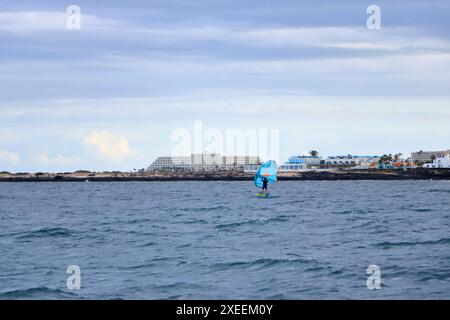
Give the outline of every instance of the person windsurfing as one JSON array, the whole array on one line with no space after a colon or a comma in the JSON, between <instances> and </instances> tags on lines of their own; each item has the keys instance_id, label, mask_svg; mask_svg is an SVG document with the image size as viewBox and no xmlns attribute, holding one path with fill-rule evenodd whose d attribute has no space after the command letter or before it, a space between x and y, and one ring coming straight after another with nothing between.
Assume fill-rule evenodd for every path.
<instances>
[{"instance_id":1,"label":"person windsurfing","mask_svg":"<svg viewBox=\"0 0 450 320\"><path fill-rule=\"evenodd\" d=\"M269 160L262 164L257 171L254 178L254 183L256 187L261 188L261 193L256 194L259 197L269 197L268 189L268 185L276 181L277 181L277 177L278 167L275 161Z\"/></svg>"},{"instance_id":2,"label":"person windsurfing","mask_svg":"<svg viewBox=\"0 0 450 320\"><path fill-rule=\"evenodd\" d=\"M263 195L265 193L267 193L268 182L269 182L267 178L265 177L263 177L262 182L263 182L262 191Z\"/></svg>"}]
</instances>

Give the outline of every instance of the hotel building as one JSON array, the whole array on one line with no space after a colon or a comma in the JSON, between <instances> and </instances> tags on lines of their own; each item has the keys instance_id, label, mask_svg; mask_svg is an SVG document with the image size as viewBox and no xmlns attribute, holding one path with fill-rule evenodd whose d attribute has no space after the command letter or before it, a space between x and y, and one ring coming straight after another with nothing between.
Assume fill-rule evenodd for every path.
<instances>
[{"instance_id":1,"label":"hotel building","mask_svg":"<svg viewBox=\"0 0 450 320\"><path fill-rule=\"evenodd\" d=\"M334 167L353 167L357 166L362 167L369 167L371 164L376 163L380 160L380 156L373 156L365 155L361 156L355 155L341 155L339 156L331 156L324 160L324 165Z\"/></svg>"},{"instance_id":2,"label":"hotel building","mask_svg":"<svg viewBox=\"0 0 450 320\"><path fill-rule=\"evenodd\" d=\"M212 171L227 170L244 171L246 166L259 166L261 162L260 158L256 156L223 156L218 153L203 153L201 154L193 154L189 157L173 157L167 156L163 157L159 157L152 163L148 169L150 171L177 171L181 170L186 171Z\"/></svg>"},{"instance_id":3,"label":"hotel building","mask_svg":"<svg viewBox=\"0 0 450 320\"><path fill-rule=\"evenodd\" d=\"M434 159L439 158L445 157L445 156L450 154L450 150L446 150L448 151L420 151L411 153L411 161L415 163L423 163L432 162Z\"/></svg>"}]
</instances>

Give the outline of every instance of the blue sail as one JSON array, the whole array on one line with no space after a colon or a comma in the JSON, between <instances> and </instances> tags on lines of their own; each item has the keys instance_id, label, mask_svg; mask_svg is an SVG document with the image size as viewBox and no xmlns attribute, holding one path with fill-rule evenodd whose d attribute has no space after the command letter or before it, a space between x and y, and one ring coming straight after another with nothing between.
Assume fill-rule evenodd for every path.
<instances>
[{"instance_id":1,"label":"blue sail","mask_svg":"<svg viewBox=\"0 0 450 320\"><path fill-rule=\"evenodd\" d=\"M277 181L277 178L278 166L275 161L271 160L269 160L260 166L255 176L254 181L255 186L262 188L263 184L263 177L266 177L269 183L271 183Z\"/></svg>"}]
</instances>

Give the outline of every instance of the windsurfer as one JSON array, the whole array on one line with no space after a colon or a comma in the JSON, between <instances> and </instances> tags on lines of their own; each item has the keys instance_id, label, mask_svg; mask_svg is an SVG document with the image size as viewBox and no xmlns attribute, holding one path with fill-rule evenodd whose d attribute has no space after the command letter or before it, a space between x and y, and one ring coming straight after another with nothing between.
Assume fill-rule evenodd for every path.
<instances>
[{"instance_id":1,"label":"windsurfer","mask_svg":"<svg viewBox=\"0 0 450 320\"><path fill-rule=\"evenodd\" d=\"M262 197L266 197L269 195L268 190L268 185L276 181L277 181L277 174L278 168L276 162L272 160L269 160L262 164L257 171L254 178L254 183L258 188L262 188L261 192L256 195Z\"/></svg>"},{"instance_id":2,"label":"windsurfer","mask_svg":"<svg viewBox=\"0 0 450 320\"><path fill-rule=\"evenodd\" d=\"M265 177L264 176L262 180L263 184L262 189L262 193L267 193L268 179Z\"/></svg>"}]
</instances>

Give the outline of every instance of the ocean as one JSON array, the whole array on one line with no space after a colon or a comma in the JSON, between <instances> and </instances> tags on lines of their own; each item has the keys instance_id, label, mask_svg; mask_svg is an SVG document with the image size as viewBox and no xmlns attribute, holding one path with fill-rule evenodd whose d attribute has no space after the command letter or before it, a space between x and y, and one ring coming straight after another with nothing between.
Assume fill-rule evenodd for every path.
<instances>
[{"instance_id":1,"label":"ocean","mask_svg":"<svg viewBox=\"0 0 450 320\"><path fill-rule=\"evenodd\" d=\"M0 183L0 299L450 299L450 181L282 181L270 186L270 198L258 198L252 182L80 182ZM374 275L381 285L378 289L370 285L373 281ZM368 266L378 272L368 274ZM69 286L78 282L79 289Z\"/></svg>"}]
</instances>

